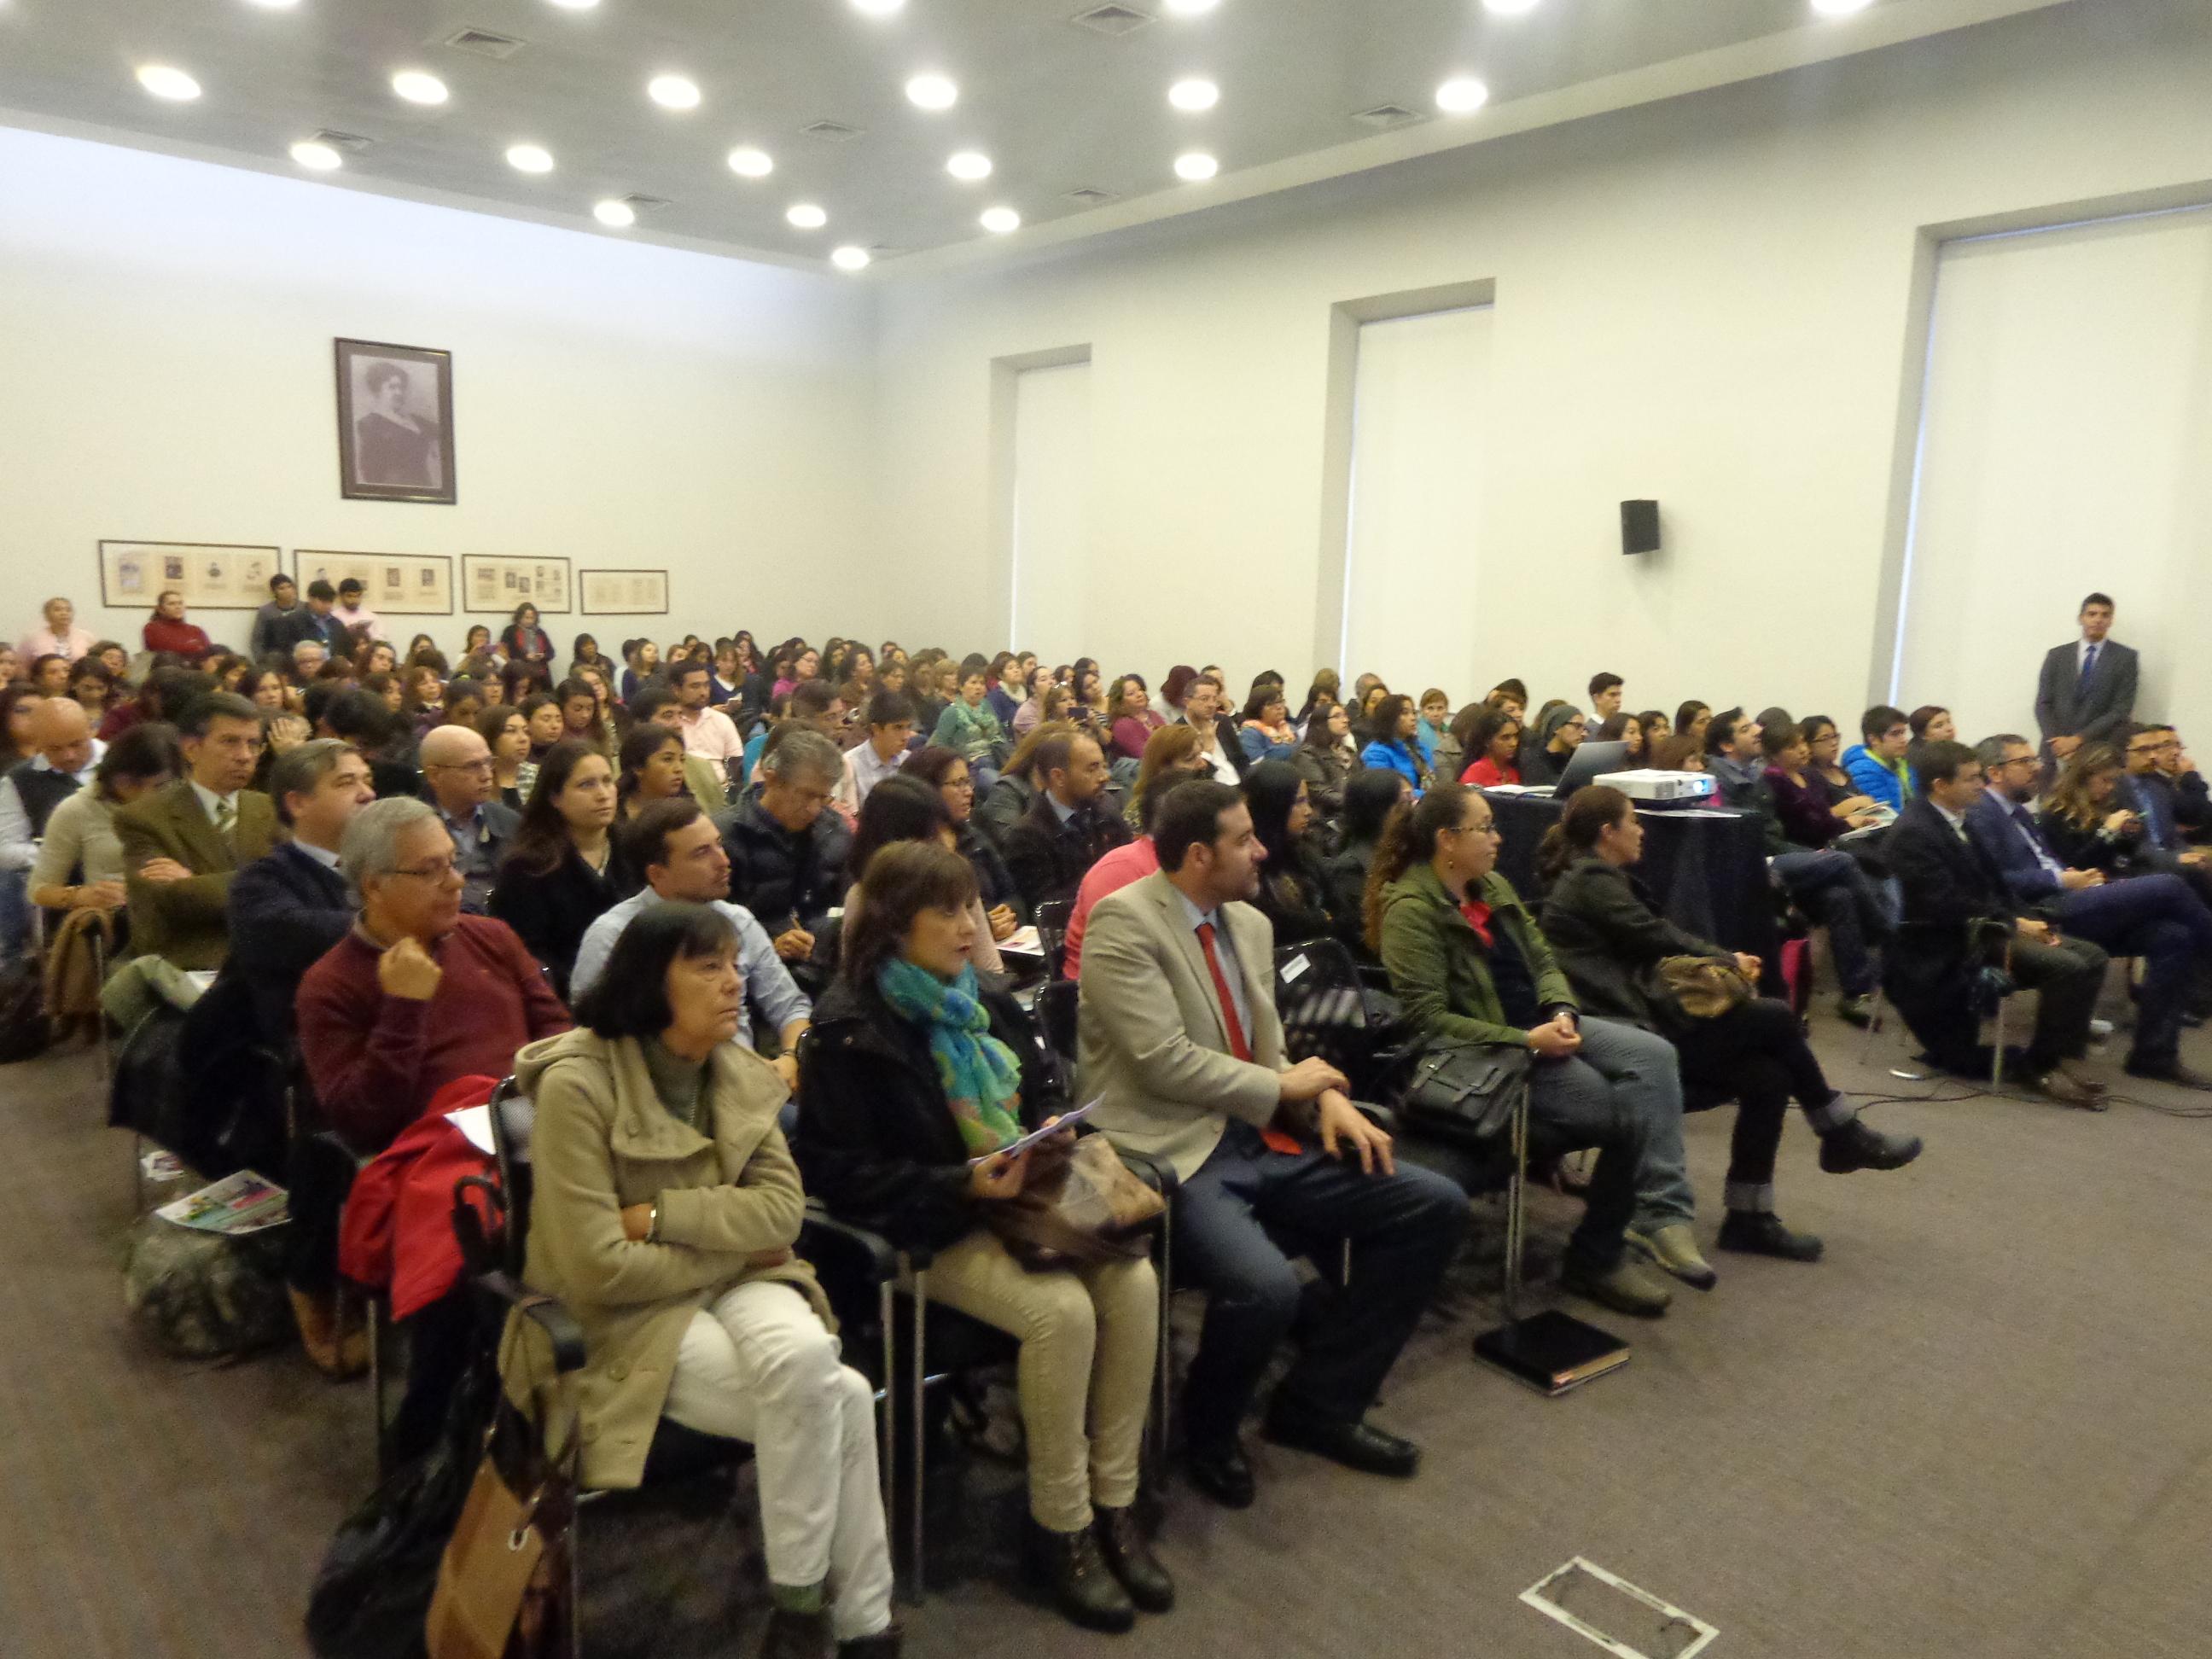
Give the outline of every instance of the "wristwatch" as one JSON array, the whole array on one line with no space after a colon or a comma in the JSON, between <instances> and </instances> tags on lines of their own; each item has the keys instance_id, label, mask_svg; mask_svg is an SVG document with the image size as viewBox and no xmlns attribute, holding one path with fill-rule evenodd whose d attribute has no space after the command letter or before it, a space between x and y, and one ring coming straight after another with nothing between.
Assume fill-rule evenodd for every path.
<instances>
[{"instance_id":1,"label":"wristwatch","mask_svg":"<svg viewBox=\"0 0 2212 1659\"><path fill-rule=\"evenodd\" d=\"M659 1213L657 1199L651 1203L649 1210L648 1230L647 1236L647 1242L657 1242Z\"/></svg>"}]
</instances>

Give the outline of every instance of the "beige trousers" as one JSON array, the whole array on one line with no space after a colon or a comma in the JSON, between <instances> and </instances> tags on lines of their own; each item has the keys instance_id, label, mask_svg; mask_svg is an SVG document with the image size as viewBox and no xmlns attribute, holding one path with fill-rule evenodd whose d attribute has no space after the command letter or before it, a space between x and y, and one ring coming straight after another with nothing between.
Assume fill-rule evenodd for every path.
<instances>
[{"instance_id":1,"label":"beige trousers","mask_svg":"<svg viewBox=\"0 0 2212 1659\"><path fill-rule=\"evenodd\" d=\"M1089 1526L1093 1505L1126 1508L1138 1494L1142 1437L1158 1346L1158 1289L1150 1261L1142 1259L1040 1272L1023 1268L989 1231L980 1228L936 1256L927 1273L927 1298L1000 1329L1018 1340L1018 1389L1027 1441L1031 1515L1041 1527L1066 1533Z\"/></svg>"}]
</instances>

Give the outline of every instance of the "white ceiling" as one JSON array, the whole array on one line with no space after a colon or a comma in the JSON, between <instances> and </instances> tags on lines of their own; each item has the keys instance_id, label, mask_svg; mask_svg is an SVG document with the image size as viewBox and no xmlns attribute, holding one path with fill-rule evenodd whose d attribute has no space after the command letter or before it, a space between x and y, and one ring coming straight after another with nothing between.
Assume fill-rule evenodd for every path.
<instances>
[{"instance_id":1,"label":"white ceiling","mask_svg":"<svg viewBox=\"0 0 2212 1659\"><path fill-rule=\"evenodd\" d=\"M896 16L871 18L844 0L606 0L580 12L542 0L301 0L286 10L241 0L0 0L0 106L33 121L88 125L142 143L289 169L289 144L327 128L369 140L330 180L585 225L598 198L648 195L633 234L750 256L812 260L848 242L892 254L1064 239L1628 102L1894 41L2056 0L1880 0L1854 18L1820 19L1807 0L1543 0L1526 16L1492 16L1479 0L1226 0L1197 18L1171 15L1164 0L1116 0L1152 21L1111 37L1070 21L1097 0L910 0ZM197 101L168 104L143 92L132 72L149 62L185 69L204 88ZM1439 116L1434 90L1454 73L1480 76L1492 101L1475 116ZM931 114L906 100L904 82L925 69L949 73L961 89L954 109ZM697 109L674 113L647 99L647 80L670 70L690 76L705 94ZM420 108L392 95L392 74L428 69L452 88L447 105ZM1170 108L1168 85L1194 74L1219 83L1219 105L1195 116ZM441 44L465 27L525 42L503 61ZM1209 185L1180 183L1172 162L1188 149L1217 155L1223 176ZM520 141L549 148L556 170L534 178L507 167L503 152ZM765 179L739 179L724 159L739 143L766 149L776 167ZM949 177L945 159L967 148L993 157L994 176L972 185ZM1000 204L1018 210L1026 228L1012 240L988 237L976 216ZM823 230L794 230L783 214L796 201L818 203L830 216ZM1418 113L1396 131L1363 123L1356 114L1389 103ZM826 119L859 131L838 142L802 130ZM1109 193L1111 208L1070 198L1085 188Z\"/></svg>"}]
</instances>

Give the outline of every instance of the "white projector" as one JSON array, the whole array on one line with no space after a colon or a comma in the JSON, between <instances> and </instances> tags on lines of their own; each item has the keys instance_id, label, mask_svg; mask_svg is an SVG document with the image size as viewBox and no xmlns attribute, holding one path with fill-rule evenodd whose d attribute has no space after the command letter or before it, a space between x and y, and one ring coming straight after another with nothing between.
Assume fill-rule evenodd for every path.
<instances>
[{"instance_id":1,"label":"white projector","mask_svg":"<svg viewBox=\"0 0 2212 1659\"><path fill-rule=\"evenodd\" d=\"M1601 775L1595 781L1598 784L1616 788L1633 799L1659 802L1680 802L1709 798L1716 794L1715 780L1706 773L1649 769L1637 769Z\"/></svg>"}]
</instances>

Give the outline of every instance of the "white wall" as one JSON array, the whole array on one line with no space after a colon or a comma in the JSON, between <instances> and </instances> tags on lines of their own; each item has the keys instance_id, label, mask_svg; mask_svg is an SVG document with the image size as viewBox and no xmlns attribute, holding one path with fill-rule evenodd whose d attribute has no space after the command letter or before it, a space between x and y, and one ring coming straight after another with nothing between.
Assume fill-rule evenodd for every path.
<instances>
[{"instance_id":1,"label":"white wall","mask_svg":"<svg viewBox=\"0 0 2212 1659\"><path fill-rule=\"evenodd\" d=\"M1915 276L1926 268L1920 228L2202 179L2212 167L2212 10L2180 0L2095 0L1149 228L1025 264L890 283L884 289L878 401L887 542L896 538L906 638L966 638L966 594L988 584L992 359L1085 342L1091 347L1096 463L1091 543L1115 603L1075 619L1109 672L1218 659L1235 682L1265 665L1297 679L1319 657L1333 306L1362 297L1494 277L1494 435L1478 575L1480 648L1468 693L1511 672L1537 696L1576 694L1598 667L1625 673L1632 707L1702 697L1849 714L1887 679L1884 565L1901 543L1899 412L1918 378ZM1659 497L1668 550L1632 561L1619 553L1618 501ZM2087 571L2052 580L2044 633L2060 638ZM1908 698L1957 702L1959 685L1910 686ZM2039 634L2010 671L2032 685Z\"/></svg>"},{"instance_id":2,"label":"white wall","mask_svg":"<svg viewBox=\"0 0 2212 1659\"><path fill-rule=\"evenodd\" d=\"M1079 361L1022 370L1015 376L1010 523L1012 584L1012 633L1002 635L1003 618L989 618L993 626L965 641L962 648L1001 649L1018 637L1044 655L1063 662L1087 653L1088 647L1072 624L1088 608L1086 589L1097 569L1090 556L1091 499L1094 453L1090 407L1090 364Z\"/></svg>"},{"instance_id":3,"label":"white wall","mask_svg":"<svg viewBox=\"0 0 2212 1659\"><path fill-rule=\"evenodd\" d=\"M1416 697L1431 684L1468 693L1480 650L1479 577L1492 404L1490 380L1493 311L1483 306L1365 323L1358 328L1353 400L1341 656L1358 663L1389 663L1393 687Z\"/></svg>"},{"instance_id":4,"label":"white wall","mask_svg":"<svg viewBox=\"0 0 2212 1659\"><path fill-rule=\"evenodd\" d=\"M456 556L469 552L559 555L581 568L665 568L672 573L671 617L548 617L562 649L579 629L602 639L750 627L765 641L834 625L824 574L866 554L869 529L871 301L848 281L587 235L64 137L0 130L0 635L18 638L51 592L72 595L87 627L136 642L144 611L101 610L94 550L99 539L196 540ZM442 348L453 352L459 504L452 507L342 501L338 490L331 340L340 336ZM247 614L211 611L198 618L218 640L243 641ZM451 648L474 617L424 622Z\"/></svg>"},{"instance_id":5,"label":"white wall","mask_svg":"<svg viewBox=\"0 0 2212 1659\"><path fill-rule=\"evenodd\" d=\"M2068 638L2069 603L2095 587L2120 600L2115 634L2144 657L2137 712L2174 719L2186 732L2212 733L2212 658L2204 653L2204 586L2212 550L2212 209L1950 244L1938 269L1924 431L1900 652L1900 685L1955 684L1957 723L1971 735L2008 730L2033 737L2034 677L2014 672L2025 648Z\"/></svg>"}]
</instances>

